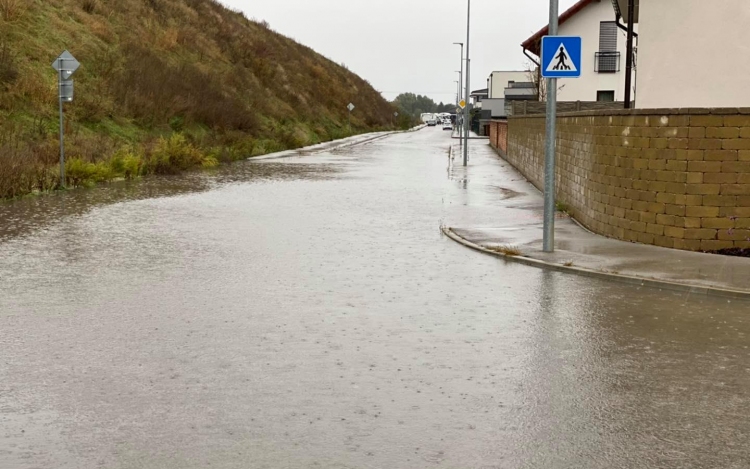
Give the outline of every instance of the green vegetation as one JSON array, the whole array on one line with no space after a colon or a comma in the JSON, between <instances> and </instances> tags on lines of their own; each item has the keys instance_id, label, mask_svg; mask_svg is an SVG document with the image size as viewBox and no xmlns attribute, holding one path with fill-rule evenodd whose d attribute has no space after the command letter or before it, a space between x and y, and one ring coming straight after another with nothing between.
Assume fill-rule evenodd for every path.
<instances>
[{"instance_id":1,"label":"green vegetation","mask_svg":"<svg viewBox=\"0 0 750 469\"><path fill-rule=\"evenodd\" d=\"M436 104L430 97L419 95L412 93L402 93L393 100L393 105L398 107L401 113L418 119L422 113L432 113L455 112L457 104L446 104L442 103Z\"/></svg>"},{"instance_id":2,"label":"green vegetation","mask_svg":"<svg viewBox=\"0 0 750 469\"><path fill-rule=\"evenodd\" d=\"M0 198L14 197L37 191L48 191L58 186L57 76L49 65L64 48L70 50L83 65L75 75L76 100L66 106L66 142L67 166L72 184L80 185L147 174L170 173L350 136L346 104L354 102L351 134L392 128L394 107L361 78L302 45L271 30L267 23L250 20L212 0L0 0ZM412 125L411 119L398 120L403 129Z\"/></svg>"}]
</instances>

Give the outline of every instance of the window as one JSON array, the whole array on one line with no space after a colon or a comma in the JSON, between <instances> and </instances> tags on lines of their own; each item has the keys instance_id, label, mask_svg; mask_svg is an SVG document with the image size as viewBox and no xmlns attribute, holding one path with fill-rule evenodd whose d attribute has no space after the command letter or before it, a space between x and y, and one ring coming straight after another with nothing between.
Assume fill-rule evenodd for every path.
<instances>
[{"instance_id":1,"label":"window","mask_svg":"<svg viewBox=\"0 0 750 469\"><path fill-rule=\"evenodd\" d=\"M613 90L600 90L598 91L597 92L597 102L614 102L615 100L615 91Z\"/></svg>"},{"instance_id":2,"label":"window","mask_svg":"<svg viewBox=\"0 0 750 469\"><path fill-rule=\"evenodd\" d=\"M599 50L596 54L595 61L595 71L599 73L615 73L619 71L620 54L617 50L617 26L615 22L600 22Z\"/></svg>"}]
</instances>

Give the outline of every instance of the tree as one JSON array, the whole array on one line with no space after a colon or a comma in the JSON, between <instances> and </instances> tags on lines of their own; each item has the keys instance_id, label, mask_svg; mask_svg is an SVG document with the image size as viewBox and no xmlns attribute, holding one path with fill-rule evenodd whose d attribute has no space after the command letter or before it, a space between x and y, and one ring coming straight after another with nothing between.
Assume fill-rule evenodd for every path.
<instances>
[{"instance_id":1,"label":"tree","mask_svg":"<svg viewBox=\"0 0 750 469\"><path fill-rule=\"evenodd\" d=\"M456 109L456 104L443 104L445 103L436 104L430 97L419 95L412 93L402 93L394 99L393 104L402 112L417 118L423 113L451 112Z\"/></svg>"}]
</instances>

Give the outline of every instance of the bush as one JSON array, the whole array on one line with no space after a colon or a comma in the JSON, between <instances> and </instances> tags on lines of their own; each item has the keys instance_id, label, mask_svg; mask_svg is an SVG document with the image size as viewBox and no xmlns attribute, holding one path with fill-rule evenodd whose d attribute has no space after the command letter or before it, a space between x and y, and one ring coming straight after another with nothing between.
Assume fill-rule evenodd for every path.
<instances>
[{"instance_id":1,"label":"bush","mask_svg":"<svg viewBox=\"0 0 750 469\"><path fill-rule=\"evenodd\" d=\"M200 150L187 141L184 135L179 133L174 133L169 139L161 137L153 150L150 158L147 164L151 172L158 174L173 174L194 167L202 165L204 156Z\"/></svg>"}]
</instances>

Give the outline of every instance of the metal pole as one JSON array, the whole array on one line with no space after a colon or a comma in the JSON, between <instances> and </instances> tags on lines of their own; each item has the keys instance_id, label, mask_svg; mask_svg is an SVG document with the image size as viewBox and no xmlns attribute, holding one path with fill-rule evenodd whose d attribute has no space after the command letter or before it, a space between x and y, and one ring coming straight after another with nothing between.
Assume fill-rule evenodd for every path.
<instances>
[{"instance_id":1,"label":"metal pole","mask_svg":"<svg viewBox=\"0 0 750 469\"><path fill-rule=\"evenodd\" d=\"M471 0L468 0L467 27L466 58L466 91L463 99L468 100L470 96L470 29L471 7ZM464 146L463 165L468 166L468 138L470 130L470 118L469 103L467 102L464 111Z\"/></svg>"},{"instance_id":2,"label":"metal pole","mask_svg":"<svg viewBox=\"0 0 750 469\"><path fill-rule=\"evenodd\" d=\"M628 3L627 39L626 64L625 89L625 101L624 106L627 110L631 108L632 79L633 61L633 47L634 25L634 0L629 0Z\"/></svg>"},{"instance_id":3,"label":"metal pole","mask_svg":"<svg viewBox=\"0 0 750 469\"><path fill-rule=\"evenodd\" d=\"M459 45L461 49L460 50L460 60L459 83L459 88L458 99L457 106L463 98L462 93L463 76L464 64L464 57L463 53L464 47L464 43L455 42L454 45ZM459 123L459 116L457 113L457 127L459 131L459 136L461 145L463 142L462 136L463 134L463 128Z\"/></svg>"},{"instance_id":4,"label":"metal pole","mask_svg":"<svg viewBox=\"0 0 750 469\"><path fill-rule=\"evenodd\" d=\"M59 80L58 89L60 132L60 184L61 188L65 188L66 184L65 167L64 142L64 126L63 103L63 63L64 59L60 58L58 62L58 65L60 69L58 78Z\"/></svg>"},{"instance_id":5,"label":"metal pole","mask_svg":"<svg viewBox=\"0 0 750 469\"><path fill-rule=\"evenodd\" d=\"M351 110L349 110L348 115L348 124L349 134L351 134Z\"/></svg>"},{"instance_id":6,"label":"metal pole","mask_svg":"<svg viewBox=\"0 0 750 469\"><path fill-rule=\"evenodd\" d=\"M555 168L556 146L556 123L557 101L557 78L548 78L546 83L547 89L546 141L545 150L545 175L544 208L543 251L549 253L554 251L555 214L556 210L555 197ZM550 0L549 36L554 36L558 35L558 0Z\"/></svg>"}]
</instances>

